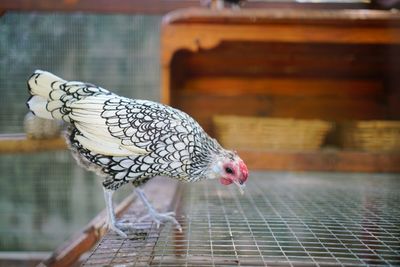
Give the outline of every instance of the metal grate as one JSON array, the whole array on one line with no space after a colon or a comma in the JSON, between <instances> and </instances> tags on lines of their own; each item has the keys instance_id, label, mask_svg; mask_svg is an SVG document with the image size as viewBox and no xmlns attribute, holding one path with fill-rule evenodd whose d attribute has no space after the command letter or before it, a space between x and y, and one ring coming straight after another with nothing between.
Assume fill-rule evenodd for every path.
<instances>
[{"instance_id":1,"label":"metal grate","mask_svg":"<svg viewBox=\"0 0 400 267\"><path fill-rule=\"evenodd\" d=\"M245 195L241 196L235 187L223 187L215 181L209 181L183 186L180 218L184 229L183 234L178 233L168 224L159 231L149 224L150 230L134 233L131 239L123 240L109 233L87 259L86 266L103 264L110 265L126 264L134 266L233 266L321 266L400 265L400 208L398 204L400 200L400 175L379 175L308 173L297 174L277 173L252 173Z\"/></svg>"}]
</instances>

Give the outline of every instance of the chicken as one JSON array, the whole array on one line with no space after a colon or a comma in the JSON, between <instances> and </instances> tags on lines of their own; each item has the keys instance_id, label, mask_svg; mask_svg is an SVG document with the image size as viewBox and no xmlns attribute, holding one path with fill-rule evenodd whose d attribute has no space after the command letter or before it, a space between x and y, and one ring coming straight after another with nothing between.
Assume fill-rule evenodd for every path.
<instances>
[{"instance_id":1,"label":"chicken","mask_svg":"<svg viewBox=\"0 0 400 267\"><path fill-rule=\"evenodd\" d=\"M125 230L135 229L135 223L116 221L112 200L115 190L130 182L148 210L146 217L154 220L158 228L161 223L171 221L180 231L181 228L173 212L159 213L150 204L141 188L150 178L157 176L166 176L186 182L193 182L205 179L219 179L223 185L236 184L242 192L248 176L248 170L242 159L234 152L225 149L205 132L197 122L187 114L177 109L158 103L146 100L130 99L116 95L107 90L92 84L74 81L66 81L48 72L36 70L28 81L28 88L31 95L27 102L28 107L36 116L47 119L61 120L70 124L65 137L74 157L80 165L104 178L103 183L107 214L107 227L123 237L127 237Z\"/></svg>"}]
</instances>

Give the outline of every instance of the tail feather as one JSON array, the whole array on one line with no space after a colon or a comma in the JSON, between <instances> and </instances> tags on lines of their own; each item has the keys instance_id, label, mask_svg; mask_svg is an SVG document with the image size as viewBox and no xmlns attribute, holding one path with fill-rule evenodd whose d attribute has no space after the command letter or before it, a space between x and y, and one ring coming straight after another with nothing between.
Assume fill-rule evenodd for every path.
<instances>
[{"instance_id":1,"label":"tail feather","mask_svg":"<svg viewBox=\"0 0 400 267\"><path fill-rule=\"evenodd\" d=\"M77 152L88 153L83 150L88 150L92 152L108 156L129 156L149 153L146 149L136 146L130 138L120 137L114 136L106 122L107 118L102 117L107 102L110 101L111 111L114 120L119 121L118 111L125 106L122 103L118 108L113 104L122 102L126 103L127 100L112 93L107 90L92 84L74 81L66 81L48 72L37 70L28 81L28 86L31 96L27 102L29 109L37 116L48 119L57 119L72 123L71 132L69 139L69 143ZM123 133L124 129L117 126L112 126L117 128L114 132L118 131ZM121 116L128 121L123 115Z\"/></svg>"},{"instance_id":2,"label":"tail feather","mask_svg":"<svg viewBox=\"0 0 400 267\"><path fill-rule=\"evenodd\" d=\"M48 72L37 70L31 75L28 81L28 88L31 95L27 102L28 107L36 116L47 119L63 119L58 112L52 112L60 109L64 104L59 100L54 101L52 97L49 96L59 95L58 99L66 93L59 89L61 84L66 83L66 81Z\"/></svg>"},{"instance_id":3,"label":"tail feather","mask_svg":"<svg viewBox=\"0 0 400 267\"><path fill-rule=\"evenodd\" d=\"M47 119L53 120L54 119L51 114L46 108L47 104L47 100L43 97L36 95L32 96L31 96L27 102L27 105L31 112L35 115L42 118Z\"/></svg>"},{"instance_id":4,"label":"tail feather","mask_svg":"<svg viewBox=\"0 0 400 267\"><path fill-rule=\"evenodd\" d=\"M51 73L37 69L28 80L28 88L31 95L27 102L28 107L36 116L47 119L63 120L67 122L71 121L69 115L72 110L68 107L75 101L83 99L89 96L102 95L108 95L112 93L102 88L86 83L74 81L69 82Z\"/></svg>"},{"instance_id":5,"label":"tail feather","mask_svg":"<svg viewBox=\"0 0 400 267\"><path fill-rule=\"evenodd\" d=\"M40 70L36 70L33 74L29 79L28 82L28 86L29 90L32 95L38 95L47 98L52 90L55 88L59 87L59 85L66 82L66 81L55 75L51 73ZM58 87L57 85L58 82Z\"/></svg>"}]
</instances>

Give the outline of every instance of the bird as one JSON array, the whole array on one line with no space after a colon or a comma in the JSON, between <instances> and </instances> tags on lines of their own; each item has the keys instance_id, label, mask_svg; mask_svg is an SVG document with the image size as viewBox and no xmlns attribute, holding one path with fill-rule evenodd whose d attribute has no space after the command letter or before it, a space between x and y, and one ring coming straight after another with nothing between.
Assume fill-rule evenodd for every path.
<instances>
[{"instance_id":1,"label":"bird","mask_svg":"<svg viewBox=\"0 0 400 267\"><path fill-rule=\"evenodd\" d=\"M184 182L195 182L207 179L218 179L222 185L235 184L242 193L249 175L248 167L235 151L224 149L217 140L209 136L195 120L185 112L164 104L148 100L127 98L113 93L108 90L90 83L65 80L47 71L35 70L27 82L30 95L26 103L30 111L36 116L46 119L62 121L68 124L65 136L66 142L73 156L79 165L103 178L102 182L107 215L106 226L120 236L126 238L128 230L135 229L135 223L117 220L113 206L113 195L118 189L127 184L132 184L134 191L147 209L148 214L137 220L150 219L158 226L170 221L180 232L182 229L173 212L160 213L149 202L142 188L145 183L156 176L164 176Z\"/></svg>"}]
</instances>

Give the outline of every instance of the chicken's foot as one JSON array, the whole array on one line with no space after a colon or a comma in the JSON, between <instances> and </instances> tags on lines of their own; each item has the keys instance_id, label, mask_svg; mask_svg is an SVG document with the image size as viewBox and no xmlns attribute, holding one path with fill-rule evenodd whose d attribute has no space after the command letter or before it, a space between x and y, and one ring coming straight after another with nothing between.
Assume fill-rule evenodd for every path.
<instances>
[{"instance_id":1,"label":"chicken's foot","mask_svg":"<svg viewBox=\"0 0 400 267\"><path fill-rule=\"evenodd\" d=\"M122 230L134 230L135 228L135 224L130 222L128 222L125 220L117 221L116 218L112 199L113 193L116 191L107 189L104 188L104 195L106 204L107 218L107 225L108 229L112 230L122 237L127 239L127 234Z\"/></svg>"},{"instance_id":2,"label":"chicken's foot","mask_svg":"<svg viewBox=\"0 0 400 267\"><path fill-rule=\"evenodd\" d=\"M161 223L168 222L166 221L171 221L176 227L180 232L182 232L182 228L178 221L176 220L175 216L175 212L171 212L161 213L157 212L148 200L143 190L139 188L135 188L135 190L138 195L146 207L148 211L148 214L138 219L139 223L140 222L149 218L151 218L156 224L158 229L160 227Z\"/></svg>"}]
</instances>

